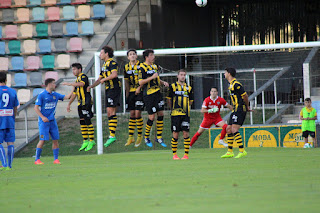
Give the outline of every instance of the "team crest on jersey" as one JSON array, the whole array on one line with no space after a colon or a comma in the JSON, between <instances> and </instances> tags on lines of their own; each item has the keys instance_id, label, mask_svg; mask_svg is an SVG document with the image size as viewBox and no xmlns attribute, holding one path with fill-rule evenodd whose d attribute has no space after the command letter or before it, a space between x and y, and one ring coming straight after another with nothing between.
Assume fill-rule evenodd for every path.
<instances>
[{"instance_id":1,"label":"team crest on jersey","mask_svg":"<svg viewBox=\"0 0 320 213\"><path fill-rule=\"evenodd\" d=\"M221 102L217 102L218 106L220 103Z\"/></svg>"},{"instance_id":2,"label":"team crest on jersey","mask_svg":"<svg viewBox=\"0 0 320 213\"><path fill-rule=\"evenodd\" d=\"M151 70L147 71L147 74L153 74L157 72L156 70Z\"/></svg>"},{"instance_id":3,"label":"team crest on jersey","mask_svg":"<svg viewBox=\"0 0 320 213\"><path fill-rule=\"evenodd\" d=\"M54 95L53 97L54 101L56 98Z\"/></svg>"},{"instance_id":4,"label":"team crest on jersey","mask_svg":"<svg viewBox=\"0 0 320 213\"><path fill-rule=\"evenodd\" d=\"M134 71L135 70L131 70L127 71L127 74L131 75Z\"/></svg>"}]
</instances>

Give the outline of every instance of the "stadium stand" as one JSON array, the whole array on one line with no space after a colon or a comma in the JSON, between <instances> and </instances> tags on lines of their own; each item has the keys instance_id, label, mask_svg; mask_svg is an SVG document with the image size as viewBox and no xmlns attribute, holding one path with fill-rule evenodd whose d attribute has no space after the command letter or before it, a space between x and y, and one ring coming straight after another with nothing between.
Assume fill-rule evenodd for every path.
<instances>
[{"instance_id":1,"label":"stadium stand","mask_svg":"<svg viewBox=\"0 0 320 213\"><path fill-rule=\"evenodd\" d=\"M0 40L2 40L2 26L0 26Z\"/></svg>"},{"instance_id":2,"label":"stadium stand","mask_svg":"<svg viewBox=\"0 0 320 213\"><path fill-rule=\"evenodd\" d=\"M9 51L9 55L20 55L21 51L21 41L19 40L11 40L10 42L9 40L8 47Z\"/></svg>"},{"instance_id":3,"label":"stadium stand","mask_svg":"<svg viewBox=\"0 0 320 213\"><path fill-rule=\"evenodd\" d=\"M26 7L27 1L25 0L14 0L14 5L11 6L11 8L22 7Z\"/></svg>"},{"instance_id":4,"label":"stadium stand","mask_svg":"<svg viewBox=\"0 0 320 213\"><path fill-rule=\"evenodd\" d=\"M84 36L90 36L94 35L94 25L93 21L83 21L81 24L81 29L82 33L79 35Z\"/></svg>"},{"instance_id":5,"label":"stadium stand","mask_svg":"<svg viewBox=\"0 0 320 213\"><path fill-rule=\"evenodd\" d=\"M3 8L10 8L12 3L11 0L1 0L0 3L0 9Z\"/></svg>"},{"instance_id":6,"label":"stadium stand","mask_svg":"<svg viewBox=\"0 0 320 213\"><path fill-rule=\"evenodd\" d=\"M80 5L80 7L79 5L77 9L78 15L78 17L74 20L88 20L90 19L91 7L88 5Z\"/></svg>"},{"instance_id":7,"label":"stadium stand","mask_svg":"<svg viewBox=\"0 0 320 213\"><path fill-rule=\"evenodd\" d=\"M5 32L4 30L5 37L2 38L5 40L10 40L17 39L18 29L17 25L6 25L5 28Z\"/></svg>"},{"instance_id":8,"label":"stadium stand","mask_svg":"<svg viewBox=\"0 0 320 213\"><path fill-rule=\"evenodd\" d=\"M58 7L49 7L47 10L47 19L44 21L48 22L52 22L59 21L60 17L60 8Z\"/></svg>"},{"instance_id":9,"label":"stadium stand","mask_svg":"<svg viewBox=\"0 0 320 213\"><path fill-rule=\"evenodd\" d=\"M25 73L15 73L14 78L15 85L12 87L19 88L23 88L27 87L27 74Z\"/></svg>"},{"instance_id":10,"label":"stadium stand","mask_svg":"<svg viewBox=\"0 0 320 213\"><path fill-rule=\"evenodd\" d=\"M80 4L84 4L88 1L86 0L75 0L70 4L75 5Z\"/></svg>"},{"instance_id":11,"label":"stadium stand","mask_svg":"<svg viewBox=\"0 0 320 213\"><path fill-rule=\"evenodd\" d=\"M10 9L3 9L2 12L2 18L1 22L4 23L13 23L14 19L14 10Z\"/></svg>"},{"instance_id":12,"label":"stadium stand","mask_svg":"<svg viewBox=\"0 0 320 213\"><path fill-rule=\"evenodd\" d=\"M40 7L35 7L34 9L33 7L32 14L33 20L32 18L31 22L43 22L45 19L45 9Z\"/></svg>"},{"instance_id":13,"label":"stadium stand","mask_svg":"<svg viewBox=\"0 0 320 213\"><path fill-rule=\"evenodd\" d=\"M71 4L71 0L60 0L60 2L56 4L59 5L70 5Z\"/></svg>"},{"instance_id":14,"label":"stadium stand","mask_svg":"<svg viewBox=\"0 0 320 213\"><path fill-rule=\"evenodd\" d=\"M67 39L63 38L59 38L54 40L54 45L55 49L54 52L57 53L65 53L67 50Z\"/></svg>"},{"instance_id":15,"label":"stadium stand","mask_svg":"<svg viewBox=\"0 0 320 213\"><path fill-rule=\"evenodd\" d=\"M28 23L30 19L29 18L30 14L29 13L29 8L18 8L16 12L17 20L13 22L16 23Z\"/></svg>"},{"instance_id":16,"label":"stadium stand","mask_svg":"<svg viewBox=\"0 0 320 213\"><path fill-rule=\"evenodd\" d=\"M44 38L48 37L48 24L46 23L40 23L36 24L36 34L35 38Z\"/></svg>"},{"instance_id":17,"label":"stadium stand","mask_svg":"<svg viewBox=\"0 0 320 213\"><path fill-rule=\"evenodd\" d=\"M8 70L10 71L23 71L24 69L24 60L22 56L14 56L16 57L12 57L11 60L11 69Z\"/></svg>"},{"instance_id":18,"label":"stadium stand","mask_svg":"<svg viewBox=\"0 0 320 213\"><path fill-rule=\"evenodd\" d=\"M17 91L17 95L19 102L21 105L27 103L30 99L31 93L29 89L20 89Z\"/></svg>"},{"instance_id":19,"label":"stadium stand","mask_svg":"<svg viewBox=\"0 0 320 213\"><path fill-rule=\"evenodd\" d=\"M27 7L36 7L41 5L41 0L29 0L29 4L27 4Z\"/></svg>"},{"instance_id":20,"label":"stadium stand","mask_svg":"<svg viewBox=\"0 0 320 213\"><path fill-rule=\"evenodd\" d=\"M66 25L66 30L67 34L66 32L65 36L78 36L78 23L76 22L67 22Z\"/></svg>"},{"instance_id":21,"label":"stadium stand","mask_svg":"<svg viewBox=\"0 0 320 213\"><path fill-rule=\"evenodd\" d=\"M64 6L62 12L63 10L62 15L63 13L63 19L60 20L64 21L73 20L75 19L75 7L73 6Z\"/></svg>"},{"instance_id":22,"label":"stadium stand","mask_svg":"<svg viewBox=\"0 0 320 213\"><path fill-rule=\"evenodd\" d=\"M44 55L42 58L42 65L43 65L41 69L44 70L54 70L55 62L55 57L52 55Z\"/></svg>"},{"instance_id":23,"label":"stadium stand","mask_svg":"<svg viewBox=\"0 0 320 213\"><path fill-rule=\"evenodd\" d=\"M51 40L47 39L42 39L40 40L39 41L39 52L38 50L37 54L50 54L51 52Z\"/></svg>"},{"instance_id":24,"label":"stadium stand","mask_svg":"<svg viewBox=\"0 0 320 213\"><path fill-rule=\"evenodd\" d=\"M36 40L25 40L23 43L23 50L21 54L22 55L28 55L35 54L36 52Z\"/></svg>"},{"instance_id":25,"label":"stadium stand","mask_svg":"<svg viewBox=\"0 0 320 213\"><path fill-rule=\"evenodd\" d=\"M56 80L57 81L59 79L58 74L58 72L53 71L49 71L45 73L45 80L49 78L52 78Z\"/></svg>"},{"instance_id":26,"label":"stadium stand","mask_svg":"<svg viewBox=\"0 0 320 213\"><path fill-rule=\"evenodd\" d=\"M40 72L31 72L30 75L30 86L33 87L41 87L43 85L42 82L42 73Z\"/></svg>"},{"instance_id":27,"label":"stadium stand","mask_svg":"<svg viewBox=\"0 0 320 213\"><path fill-rule=\"evenodd\" d=\"M2 57L0 57L0 71L8 71L8 67L9 63L8 58Z\"/></svg>"},{"instance_id":28,"label":"stadium stand","mask_svg":"<svg viewBox=\"0 0 320 213\"><path fill-rule=\"evenodd\" d=\"M20 36L18 36L18 39L23 40L21 39L25 39L32 38L33 36L33 25L31 24L24 24L20 25L20 30L19 28Z\"/></svg>"},{"instance_id":29,"label":"stadium stand","mask_svg":"<svg viewBox=\"0 0 320 213\"><path fill-rule=\"evenodd\" d=\"M52 23L51 26L51 37L62 37L64 35L63 30L63 24L59 22L54 22L56 23Z\"/></svg>"},{"instance_id":30,"label":"stadium stand","mask_svg":"<svg viewBox=\"0 0 320 213\"><path fill-rule=\"evenodd\" d=\"M40 5L43 6L52 6L56 5L57 1L55 0L44 0L46 1L42 4Z\"/></svg>"},{"instance_id":31,"label":"stadium stand","mask_svg":"<svg viewBox=\"0 0 320 213\"><path fill-rule=\"evenodd\" d=\"M37 88L33 89L33 97L37 96L39 94L45 90L46 89L40 88Z\"/></svg>"},{"instance_id":32,"label":"stadium stand","mask_svg":"<svg viewBox=\"0 0 320 213\"><path fill-rule=\"evenodd\" d=\"M2 56L6 54L5 51L5 42L1 41L0 42L0 56Z\"/></svg>"},{"instance_id":33,"label":"stadium stand","mask_svg":"<svg viewBox=\"0 0 320 213\"><path fill-rule=\"evenodd\" d=\"M92 19L104 19L106 18L105 9L105 5L101 4L96 4L94 5L93 6L93 15Z\"/></svg>"},{"instance_id":34,"label":"stadium stand","mask_svg":"<svg viewBox=\"0 0 320 213\"><path fill-rule=\"evenodd\" d=\"M71 37L69 44L69 48L68 52L82 52L82 38L74 37L72 39Z\"/></svg>"},{"instance_id":35,"label":"stadium stand","mask_svg":"<svg viewBox=\"0 0 320 213\"><path fill-rule=\"evenodd\" d=\"M28 56L26 62L26 67L25 71L31 71L38 70L40 66L40 57L38 56Z\"/></svg>"},{"instance_id":36,"label":"stadium stand","mask_svg":"<svg viewBox=\"0 0 320 213\"><path fill-rule=\"evenodd\" d=\"M62 70L69 69L70 67L70 55L68 54L61 54L57 56L57 61L56 59L57 67L56 65L55 70Z\"/></svg>"}]
</instances>

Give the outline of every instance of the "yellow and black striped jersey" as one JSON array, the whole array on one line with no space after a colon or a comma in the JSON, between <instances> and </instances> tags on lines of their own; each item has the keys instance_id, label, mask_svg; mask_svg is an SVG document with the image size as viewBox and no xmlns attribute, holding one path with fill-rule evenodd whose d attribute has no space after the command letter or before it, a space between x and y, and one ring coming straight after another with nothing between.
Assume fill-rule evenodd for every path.
<instances>
[{"instance_id":1,"label":"yellow and black striped jersey","mask_svg":"<svg viewBox=\"0 0 320 213\"><path fill-rule=\"evenodd\" d=\"M129 81L129 91L131 92L135 92L135 91L139 86L139 73L140 63L138 60L135 65L131 65L131 63L126 64L124 68L124 79Z\"/></svg>"},{"instance_id":2,"label":"yellow and black striped jersey","mask_svg":"<svg viewBox=\"0 0 320 213\"><path fill-rule=\"evenodd\" d=\"M171 84L169 88L169 92L167 98L172 100L172 109L171 116L185 115L190 116L190 101L193 101L194 99L193 89L185 83L181 85L177 82Z\"/></svg>"},{"instance_id":3,"label":"yellow and black striped jersey","mask_svg":"<svg viewBox=\"0 0 320 213\"><path fill-rule=\"evenodd\" d=\"M159 67L155 64L149 65L145 63L141 63L140 65L139 72L139 81L143 79L146 79L150 77L155 73L158 73L159 71ZM149 95L154 93L158 91L160 91L160 85L161 85L160 81L160 77L158 76L157 78L150 81L147 84L143 85L143 95Z\"/></svg>"},{"instance_id":4,"label":"yellow and black striped jersey","mask_svg":"<svg viewBox=\"0 0 320 213\"><path fill-rule=\"evenodd\" d=\"M101 69L100 76L100 77L105 78L109 77L110 76L112 72L118 72L118 66L117 62L114 61L113 58L109 58L103 65ZM121 87L121 83L118 77L115 78L111 80L105 81L105 86L106 90L109 89L118 89Z\"/></svg>"},{"instance_id":5,"label":"yellow and black striped jersey","mask_svg":"<svg viewBox=\"0 0 320 213\"><path fill-rule=\"evenodd\" d=\"M233 79L230 83L228 90L229 89L230 96L234 109L233 111L247 111L247 108L244 101L243 96L247 94L246 93L241 83L236 80L237 79Z\"/></svg>"},{"instance_id":6,"label":"yellow and black striped jersey","mask_svg":"<svg viewBox=\"0 0 320 213\"><path fill-rule=\"evenodd\" d=\"M80 74L77 78L75 82L77 83L80 82L84 83L84 86L75 87L74 91L73 93L77 95L78 103L78 105L85 106L83 105L91 104L92 101L90 92L87 92L87 88L89 85L88 77L83 73L80 73Z\"/></svg>"}]
</instances>

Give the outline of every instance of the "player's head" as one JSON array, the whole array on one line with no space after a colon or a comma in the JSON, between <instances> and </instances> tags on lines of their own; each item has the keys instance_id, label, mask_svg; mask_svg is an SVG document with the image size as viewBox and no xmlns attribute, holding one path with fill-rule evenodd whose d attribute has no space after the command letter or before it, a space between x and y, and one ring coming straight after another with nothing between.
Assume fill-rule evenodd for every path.
<instances>
[{"instance_id":1,"label":"player's head","mask_svg":"<svg viewBox=\"0 0 320 213\"><path fill-rule=\"evenodd\" d=\"M101 51L100 52L100 59L103 60L107 60L108 58L112 58L114 56L114 52L113 48L110 48L112 47L105 45L107 46L102 47Z\"/></svg>"},{"instance_id":2,"label":"player's head","mask_svg":"<svg viewBox=\"0 0 320 213\"><path fill-rule=\"evenodd\" d=\"M178 72L177 77L179 82L185 82L186 78L186 70L182 69L181 68Z\"/></svg>"},{"instance_id":3,"label":"player's head","mask_svg":"<svg viewBox=\"0 0 320 213\"><path fill-rule=\"evenodd\" d=\"M137 51L134 49L129 49L127 52L127 57L129 61L136 61L138 56L137 55Z\"/></svg>"},{"instance_id":4,"label":"player's head","mask_svg":"<svg viewBox=\"0 0 320 213\"><path fill-rule=\"evenodd\" d=\"M143 54L143 58L144 58L146 62L153 63L155 59L154 51L152 49L148 49L144 51Z\"/></svg>"},{"instance_id":5,"label":"player's head","mask_svg":"<svg viewBox=\"0 0 320 213\"><path fill-rule=\"evenodd\" d=\"M0 83L5 84L7 80L7 77L6 72L0 72Z\"/></svg>"},{"instance_id":6,"label":"player's head","mask_svg":"<svg viewBox=\"0 0 320 213\"><path fill-rule=\"evenodd\" d=\"M312 102L310 98L306 98L304 101L304 103L306 107L310 107Z\"/></svg>"},{"instance_id":7,"label":"player's head","mask_svg":"<svg viewBox=\"0 0 320 213\"><path fill-rule=\"evenodd\" d=\"M224 74L226 79L234 78L236 75L236 70L233 68L226 68L225 70L225 74Z\"/></svg>"},{"instance_id":8,"label":"player's head","mask_svg":"<svg viewBox=\"0 0 320 213\"><path fill-rule=\"evenodd\" d=\"M49 78L45 80L45 84L46 88L47 89L51 91L54 91L56 87L55 80L56 79L50 78Z\"/></svg>"},{"instance_id":9,"label":"player's head","mask_svg":"<svg viewBox=\"0 0 320 213\"><path fill-rule=\"evenodd\" d=\"M215 98L214 99L218 96L218 89L215 87L211 87L210 92L210 93L211 98Z\"/></svg>"},{"instance_id":10,"label":"player's head","mask_svg":"<svg viewBox=\"0 0 320 213\"><path fill-rule=\"evenodd\" d=\"M82 71L82 65L79 63L74 63L70 66L72 67L72 71L75 76L78 76Z\"/></svg>"}]
</instances>

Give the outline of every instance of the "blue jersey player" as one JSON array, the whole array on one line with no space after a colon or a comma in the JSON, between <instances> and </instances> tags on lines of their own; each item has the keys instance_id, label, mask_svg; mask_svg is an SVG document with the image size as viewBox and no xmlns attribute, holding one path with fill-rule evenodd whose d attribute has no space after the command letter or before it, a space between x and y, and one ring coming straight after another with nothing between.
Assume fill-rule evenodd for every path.
<instances>
[{"instance_id":1,"label":"blue jersey player","mask_svg":"<svg viewBox=\"0 0 320 213\"><path fill-rule=\"evenodd\" d=\"M55 119L55 113L58 100L70 99L71 93L67 96L58 93L54 91L56 87L55 80L51 78L47 78L45 82L46 89L38 95L35 105L34 110L38 114L39 118L38 122L39 128L39 142L37 145L35 163L36 165L44 163L40 161L40 158L44 141L49 140L49 135L51 136L53 143L53 147L52 145L54 160L54 164L61 164L58 158L59 152L59 145L58 141L59 137L59 132L56 120Z\"/></svg>"},{"instance_id":2,"label":"blue jersey player","mask_svg":"<svg viewBox=\"0 0 320 213\"><path fill-rule=\"evenodd\" d=\"M5 72L0 72L0 159L2 163L3 168L2 166L1 170L11 170L14 153L15 129L15 116L17 112L17 107L19 104L17 97L16 91L6 86L6 80L7 80ZM8 152L8 161L6 158L6 154L4 149L2 145L3 142L7 142L8 148L7 146Z\"/></svg>"}]
</instances>

